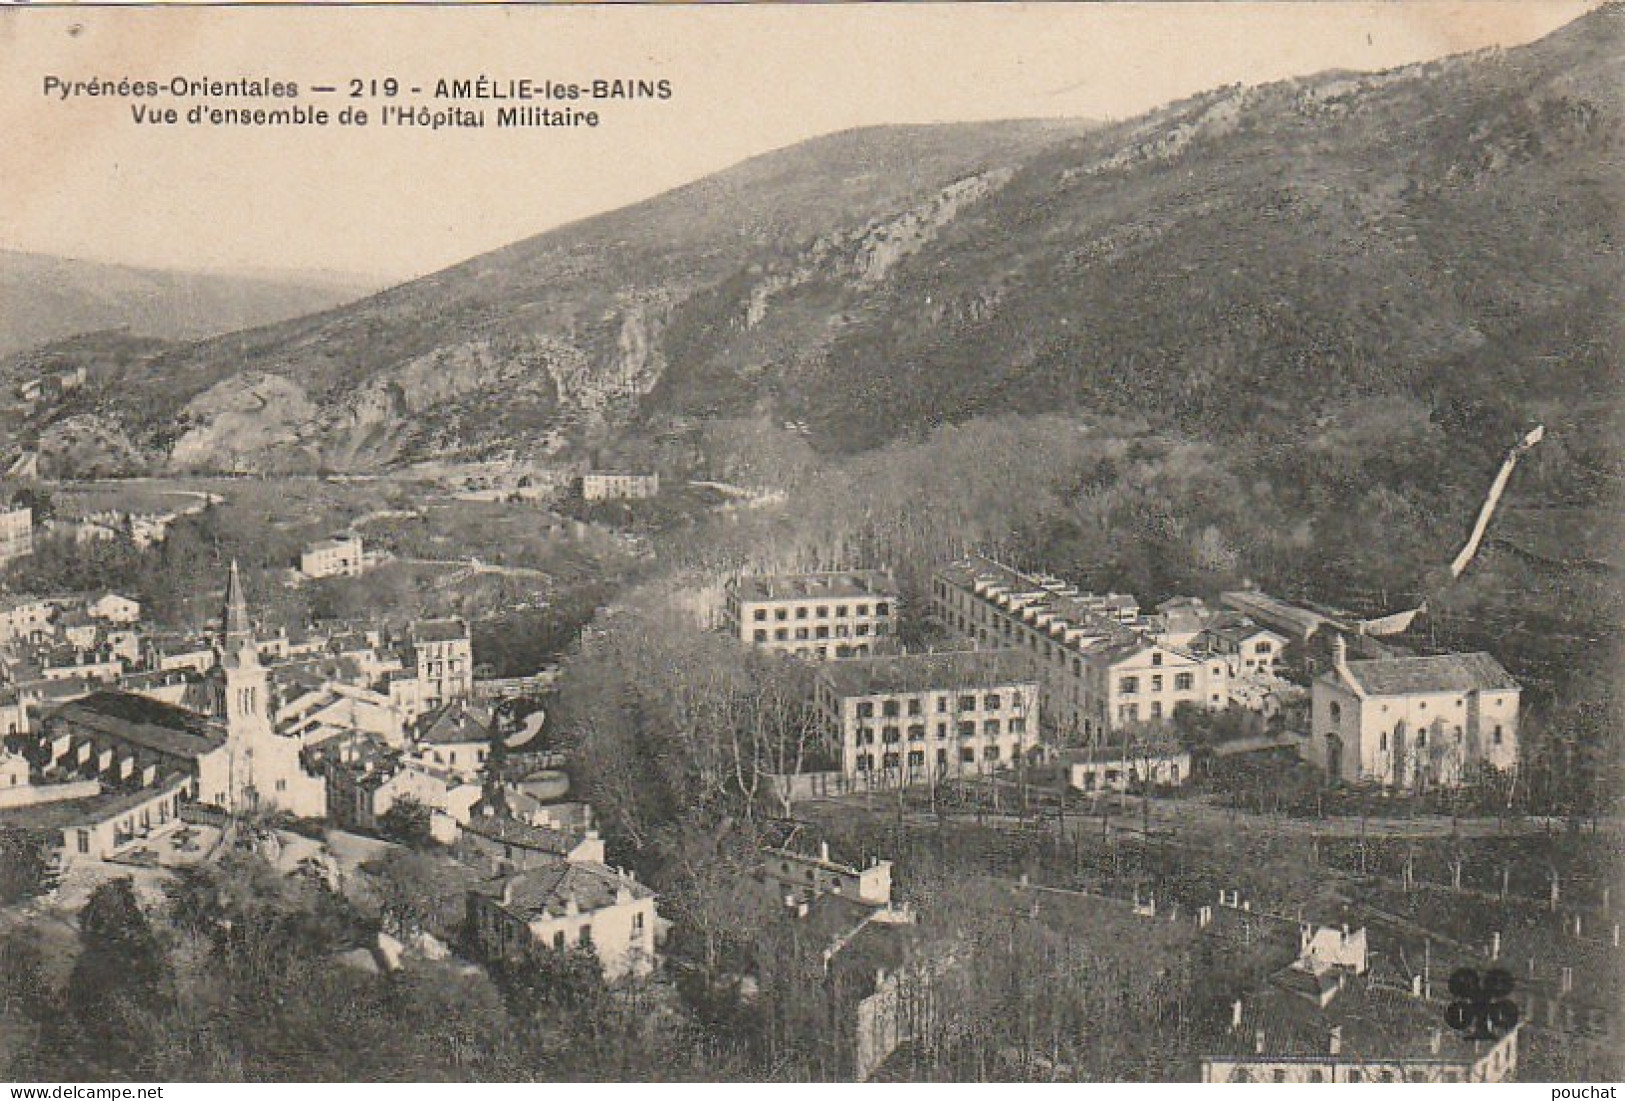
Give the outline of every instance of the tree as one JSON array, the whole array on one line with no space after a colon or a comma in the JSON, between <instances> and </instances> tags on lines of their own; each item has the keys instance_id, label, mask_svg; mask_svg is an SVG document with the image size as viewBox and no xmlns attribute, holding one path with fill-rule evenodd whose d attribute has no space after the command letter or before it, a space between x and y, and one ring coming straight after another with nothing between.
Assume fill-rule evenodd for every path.
<instances>
[{"instance_id":1,"label":"tree","mask_svg":"<svg viewBox=\"0 0 1625 1101\"><path fill-rule=\"evenodd\" d=\"M411 849L396 849L363 867L370 877L379 902L380 920L385 930L398 935L410 935L421 931L436 932L440 930L442 914L439 901L444 892L440 862L429 854Z\"/></svg>"},{"instance_id":2,"label":"tree","mask_svg":"<svg viewBox=\"0 0 1625 1101\"><path fill-rule=\"evenodd\" d=\"M0 904L10 904L42 893L49 888L46 846L40 837L20 828L6 826L0 828Z\"/></svg>"},{"instance_id":3,"label":"tree","mask_svg":"<svg viewBox=\"0 0 1625 1101\"><path fill-rule=\"evenodd\" d=\"M42 954L37 939L26 930L14 930L0 940L0 1073L20 1078L31 1077L38 1079L49 1076L33 1072L46 1069L37 1065L46 1055L41 1049L45 1032L56 1009L54 993L44 974Z\"/></svg>"},{"instance_id":4,"label":"tree","mask_svg":"<svg viewBox=\"0 0 1625 1101\"><path fill-rule=\"evenodd\" d=\"M13 508L27 508L31 510L33 523L37 526L43 525L55 517L55 507L53 499L48 491L40 487L30 486L21 486L12 494L10 503Z\"/></svg>"},{"instance_id":5,"label":"tree","mask_svg":"<svg viewBox=\"0 0 1625 1101\"><path fill-rule=\"evenodd\" d=\"M386 837L417 849L425 848L436 844L431 831L432 809L409 795L395 800L384 814L378 819L380 832Z\"/></svg>"},{"instance_id":6,"label":"tree","mask_svg":"<svg viewBox=\"0 0 1625 1101\"><path fill-rule=\"evenodd\" d=\"M136 897L132 879L125 877L100 884L92 893L79 914L81 950L68 981L65 998L78 1028L74 1031L78 1054L86 1066L126 1075L135 1068L145 1045L147 1025L153 1015L163 1012L168 996L168 968L165 953Z\"/></svg>"}]
</instances>

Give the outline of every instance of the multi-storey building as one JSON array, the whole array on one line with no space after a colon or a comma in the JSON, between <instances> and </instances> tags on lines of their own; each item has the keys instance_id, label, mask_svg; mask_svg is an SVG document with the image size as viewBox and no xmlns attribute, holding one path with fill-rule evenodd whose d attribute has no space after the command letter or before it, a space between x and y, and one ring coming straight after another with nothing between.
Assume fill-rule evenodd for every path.
<instances>
[{"instance_id":1,"label":"multi-storey building","mask_svg":"<svg viewBox=\"0 0 1625 1101\"><path fill-rule=\"evenodd\" d=\"M51 631L53 619L58 611L53 601L31 596L0 596L0 646L16 641L38 641Z\"/></svg>"},{"instance_id":2,"label":"multi-storey building","mask_svg":"<svg viewBox=\"0 0 1625 1101\"><path fill-rule=\"evenodd\" d=\"M0 568L10 562L30 555L33 550L33 511L27 507L0 507Z\"/></svg>"},{"instance_id":3,"label":"multi-storey building","mask_svg":"<svg viewBox=\"0 0 1625 1101\"><path fill-rule=\"evenodd\" d=\"M1334 781L1375 783L1397 788L1459 785L1477 764L1510 771L1517 765L1520 686L1487 652L1348 661L1344 640L1338 635L1332 645L1332 667L1312 683L1311 735L1303 751L1306 759L1323 768Z\"/></svg>"},{"instance_id":4,"label":"multi-storey building","mask_svg":"<svg viewBox=\"0 0 1625 1101\"><path fill-rule=\"evenodd\" d=\"M727 587L725 611L727 631L743 643L811 659L862 657L885 652L893 643L898 613L898 590L889 572L877 570L846 571L773 576L746 576L733 579Z\"/></svg>"},{"instance_id":5,"label":"multi-storey building","mask_svg":"<svg viewBox=\"0 0 1625 1101\"><path fill-rule=\"evenodd\" d=\"M1139 723L1162 723L1182 705L1215 711L1230 705L1228 666L1221 655L1202 655L1157 639L1155 625L1139 616L1132 596L1084 593L1059 578L1024 573L978 555L939 570L933 580L933 612L948 629L983 647L1010 647L1022 653L1040 681L1047 719L1062 741L1098 744L1111 732Z\"/></svg>"},{"instance_id":6,"label":"multi-storey building","mask_svg":"<svg viewBox=\"0 0 1625 1101\"><path fill-rule=\"evenodd\" d=\"M408 667L415 669L420 688L419 706L425 714L453 700L466 699L471 695L473 682L473 661L471 640L467 623L460 619L418 621L412 625L407 651Z\"/></svg>"},{"instance_id":7,"label":"multi-storey building","mask_svg":"<svg viewBox=\"0 0 1625 1101\"><path fill-rule=\"evenodd\" d=\"M1196 649L1224 655L1232 679L1268 679L1276 674L1278 661L1287 642L1286 637L1241 615L1225 612L1214 617L1196 638Z\"/></svg>"},{"instance_id":8,"label":"multi-storey building","mask_svg":"<svg viewBox=\"0 0 1625 1101\"><path fill-rule=\"evenodd\" d=\"M468 892L468 933L484 957L496 960L520 958L539 949L564 949L578 947L595 953L607 979L650 972L656 962L656 923L655 894L628 872L593 861L560 860L503 877Z\"/></svg>"},{"instance_id":9,"label":"multi-storey building","mask_svg":"<svg viewBox=\"0 0 1625 1101\"><path fill-rule=\"evenodd\" d=\"M319 541L302 550L300 561L300 572L313 579L333 577L351 577L360 576L364 569L364 552L360 536L348 535Z\"/></svg>"},{"instance_id":10,"label":"multi-storey building","mask_svg":"<svg viewBox=\"0 0 1625 1101\"><path fill-rule=\"evenodd\" d=\"M1038 682L1019 655L998 651L964 651L876 658L830 664L822 673L816 695L833 748L838 748L843 773L882 786L904 785L959 775L983 773L1015 764L1037 743L1039 709Z\"/></svg>"},{"instance_id":11,"label":"multi-storey building","mask_svg":"<svg viewBox=\"0 0 1625 1101\"><path fill-rule=\"evenodd\" d=\"M660 488L660 479L658 473L637 473L591 472L583 475L581 479L581 492L583 500L590 502L596 501L645 499L657 496Z\"/></svg>"}]
</instances>

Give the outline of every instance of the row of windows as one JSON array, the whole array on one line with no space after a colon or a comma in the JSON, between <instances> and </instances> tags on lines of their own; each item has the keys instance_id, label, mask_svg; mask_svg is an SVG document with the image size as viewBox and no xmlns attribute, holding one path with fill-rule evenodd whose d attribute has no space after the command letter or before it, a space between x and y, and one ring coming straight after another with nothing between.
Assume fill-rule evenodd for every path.
<instances>
[{"instance_id":1,"label":"row of windows","mask_svg":"<svg viewBox=\"0 0 1625 1101\"><path fill-rule=\"evenodd\" d=\"M1119 693L1123 695L1133 695L1138 693L1140 685L1140 677L1132 675L1121 677L1119 684ZM1175 674L1173 683L1175 691L1192 691L1194 687L1194 674L1187 672ZM1150 692L1161 692L1164 688L1164 676L1159 674L1150 676ZM1153 664L1159 664L1156 660L1163 656L1159 653L1153 653Z\"/></svg>"},{"instance_id":2,"label":"row of windows","mask_svg":"<svg viewBox=\"0 0 1625 1101\"><path fill-rule=\"evenodd\" d=\"M645 915L641 910L632 915L630 931L631 939L636 940L641 936L645 928ZM577 943L583 947L591 947L594 943L591 923L583 923L577 929ZM564 949L567 943L567 931L563 929L555 930L552 940L553 948Z\"/></svg>"},{"instance_id":3,"label":"row of windows","mask_svg":"<svg viewBox=\"0 0 1625 1101\"><path fill-rule=\"evenodd\" d=\"M826 640L832 638L863 637L871 634L871 624L861 623L850 629L844 624L835 625L832 634L829 625L820 625L815 628L801 627L794 628L793 638L797 641L806 641L810 639ZM773 630L772 638L776 641L787 641L791 639L790 628L779 627ZM768 629L754 629L753 638L755 642L765 642L769 640ZM888 634L887 624L873 624L873 634L877 636Z\"/></svg>"},{"instance_id":4,"label":"row of windows","mask_svg":"<svg viewBox=\"0 0 1625 1101\"><path fill-rule=\"evenodd\" d=\"M1007 726L997 719L987 719L982 722L980 732L983 737L998 737L1005 733L1020 735L1026 732L1025 720L1020 717L1009 719ZM886 726L879 729L880 740L888 745L902 740L902 733L897 726ZM855 743L861 745L873 745L876 739L876 730L871 727L859 727L855 734ZM960 721L957 728L958 736L962 738L975 736L979 733L975 721ZM927 737L925 724L911 724L907 729L908 741L922 741ZM949 727L946 722L939 722L936 727L936 737L943 741L948 737Z\"/></svg>"},{"instance_id":5,"label":"row of windows","mask_svg":"<svg viewBox=\"0 0 1625 1101\"><path fill-rule=\"evenodd\" d=\"M880 756L880 767L885 770L896 770L902 767L903 755L899 752L886 752ZM855 758L856 771L864 773L874 771L876 764L874 754L860 753ZM925 750L910 750L907 754L907 766L912 769L925 768ZM997 762L1001 760L1001 751L998 745L984 747L981 759L986 762ZM975 747L961 747L959 759L962 763L973 764L978 759ZM949 764L948 750L938 749L935 762L939 768L945 768Z\"/></svg>"},{"instance_id":6,"label":"row of windows","mask_svg":"<svg viewBox=\"0 0 1625 1101\"><path fill-rule=\"evenodd\" d=\"M1087 771L1082 774L1080 788L1084 792L1094 791L1098 782L1102 788L1111 788L1122 784L1124 773L1123 769L1113 768L1103 769L1103 779L1096 781L1101 771ZM1152 779L1154 783L1166 783L1179 784L1181 773L1179 764L1171 764L1165 769L1159 765L1152 768ZM1135 775L1136 780L1140 777L1137 771Z\"/></svg>"},{"instance_id":7,"label":"row of windows","mask_svg":"<svg viewBox=\"0 0 1625 1101\"><path fill-rule=\"evenodd\" d=\"M1491 735L1492 744L1496 746L1503 745L1503 727L1498 724L1493 727ZM1425 749L1427 745L1427 729L1421 729L1416 732L1415 746L1419 749ZM1386 752L1389 747L1389 733L1383 730L1379 735L1379 751ZM1464 732L1462 726L1456 726L1453 730L1454 739L1459 743L1463 740ZM1400 732L1395 730L1396 740Z\"/></svg>"},{"instance_id":8,"label":"row of windows","mask_svg":"<svg viewBox=\"0 0 1625 1101\"><path fill-rule=\"evenodd\" d=\"M1006 698L998 693L986 693L981 698L981 710L998 711L1002 709ZM978 697L972 694L961 694L957 700L957 711L962 712L972 712L978 710ZM881 701L881 714L886 717L898 717L902 703L895 699ZM875 712L874 701L862 699L857 706L858 718L871 718ZM920 716L923 712L923 701L917 697L911 697L906 702L908 716ZM947 696L939 696L936 701L936 711L939 715L948 713L950 701ZM1012 705L1019 706L1020 695L1011 697Z\"/></svg>"},{"instance_id":9,"label":"row of windows","mask_svg":"<svg viewBox=\"0 0 1625 1101\"><path fill-rule=\"evenodd\" d=\"M861 657L868 656L870 648L868 643L849 644L843 643L834 646L834 656L838 658ZM806 658L815 657L822 659L830 657L830 648L827 644L815 646L795 646L793 652L797 657Z\"/></svg>"},{"instance_id":10,"label":"row of windows","mask_svg":"<svg viewBox=\"0 0 1625 1101\"><path fill-rule=\"evenodd\" d=\"M798 606L794 608L794 619L805 620L809 618L826 619L831 618L832 606L820 605L813 608ZM833 605L833 617L844 618L850 614L860 617L869 617L871 609L869 604L861 603L853 606L842 604ZM879 602L873 605L873 614L878 617L885 617L891 614L890 602ZM772 618L776 621L788 621L791 609L780 607L772 610ZM758 607L753 610L752 619L757 622L765 622L769 617L767 608Z\"/></svg>"},{"instance_id":11,"label":"row of windows","mask_svg":"<svg viewBox=\"0 0 1625 1101\"><path fill-rule=\"evenodd\" d=\"M1139 705L1135 703L1119 703L1118 708L1118 718L1125 723L1137 723L1139 719ZM1166 713L1162 709L1162 700L1151 700L1150 705L1150 718L1159 719ZM1219 693L1215 692L1212 698L1212 705L1219 706Z\"/></svg>"},{"instance_id":12,"label":"row of windows","mask_svg":"<svg viewBox=\"0 0 1625 1101\"><path fill-rule=\"evenodd\" d=\"M1045 658L1052 658L1064 668L1068 662L1066 647L1044 639L1040 632L1029 629L1022 634L1028 647L1036 651L1041 650ZM946 616L951 626L957 626L960 632L971 636L984 643L990 641L988 632L974 626L963 617L950 612ZM1191 691L1194 686L1193 674L1188 673L1176 674L1176 690ZM993 634L996 638L1001 632L1006 639L1014 638L1013 625L1008 619L996 624ZM1127 695L1138 691L1139 677L1124 677L1120 690ZM1077 656L1071 656L1071 673L1079 678L1084 675L1083 660ZM1153 667L1163 666L1165 656L1160 650L1153 650L1149 658ZM1161 675L1153 677L1153 690L1162 690Z\"/></svg>"},{"instance_id":13,"label":"row of windows","mask_svg":"<svg viewBox=\"0 0 1625 1101\"><path fill-rule=\"evenodd\" d=\"M1397 1079L1394 1070L1382 1069L1370 1073L1372 1081L1383 1083L1393 1083ZM1232 1080L1239 1083L1248 1083L1255 1080L1253 1072L1242 1066L1233 1073ZM1324 1072L1316 1067L1307 1070L1306 1081L1310 1083L1322 1083L1326 1081ZM1276 1083L1284 1083L1288 1081L1288 1071L1283 1068L1273 1068L1270 1073L1270 1081ZM1350 1069L1347 1073L1347 1080L1352 1083L1367 1081L1367 1072L1359 1069ZM1442 1070L1439 1079L1444 1082L1454 1082L1459 1080L1458 1072L1451 1070Z\"/></svg>"}]
</instances>

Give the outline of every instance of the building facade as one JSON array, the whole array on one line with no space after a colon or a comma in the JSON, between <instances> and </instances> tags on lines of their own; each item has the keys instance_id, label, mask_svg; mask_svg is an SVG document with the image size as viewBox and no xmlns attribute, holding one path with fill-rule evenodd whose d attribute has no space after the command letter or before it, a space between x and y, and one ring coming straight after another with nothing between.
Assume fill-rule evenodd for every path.
<instances>
[{"instance_id":1,"label":"building facade","mask_svg":"<svg viewBox=\"0 0 1625 1101\"><path fill-rule=\"evenodd\" d=\"M1517 765L1520 686L1491 655L1478 653L1349 661L1342 637L1334 638L1332 667L1312 683L1311 734L1303 755L1335 782L1366 783L1407 790L1460 785L1480 765L1508 772Z\"/></svg>"},{"instance_id":2,"label":"building facade","mask_svg":"<svg viewBox=\"0 0 1625 1101\"><path fill-rule=\"evenodd\" d=\"M1140 723L1167 723L1180 705L1217 711L1230 706L1228 665L1222 656L1199 653L1156 639L1157 626L1140 616L1132 596L1084 593L1059 578L1024 573L978 555L939 570L932 580L933 610L938 620L951 632L981 647L1010 648L1022 654L1040 683L1047 718L1062 743L1101 744L1113 732Z\"/></svg>"},{"instance_id":3,"label":"building facade","mask_svg":"<svg viewBox=\"0 0 1625 1101\"><path fill-rule=\"evenodd\" d=\"M231 779L224 808L236 812L257 808L280 810L304 818L323 818L328 806L323 778L306 773L301 762L301 740L278 734L273 727L269 673L260 660L237 564L231 563L222 620L221 661L213 671L217 715L225 727Z\"/></svg>"},{"instance_id":4,"label":"building facade","mask_svg":"<svg viewBox=\"0 0 1625 1101\"><path fill-rule=\"evenodd\" d=\"M1437 1023L1425 1029L1427 1048L1414 1044L1353 1049L1336 1033L1329 1034L1321 1053L1279 1051L1273 1047L1268 1030L1255 1030L1253 1051L1205 1057L1201 1062L1202 1083L1275 1083L1298 1084L1345 1083L1464 1083L1513 1081L1517 1072L1521 1024L1496 1041L1468 1043L1444 1036Z\"/></svg>"},{"instance_id":5,"label":"building facade","mask_svg":"<svg viewBox=\"0 0 1625 1101\"><path fill-rule=\"evenodd\" d=\"M300 572L309 578L352 577L360 576L364 569L364 556L362 540L359 536L349 535L319 541L304 549L300 557Z\"/></svg>"},{"instance_id":6,"label":"building facade","mask_svg":"<svg viewBox=\"0 0 1625 1101\"><path fill-rule=\"evenodd\" d=\"M1126 792L1132 787L1138 791L1148 784L1154 787L1177 787L1189 782L1193 771L1189 752L1168 748L1146 748L1142 753L1116 746L1109 746L1096 750L1087 750L1068 755L1066 760L1068 783L1073 790L1085 793Z\"/></svg>"},{"instance_id":7,"label":"building facade","mask_svg":"<svg viewBox=\"0 0 1625 1101\"><path fill-rule=\"evenodd\" d=\"M650 973L656 962L656 895L628 872L595 862L560 861L508 876L469 892L467 897L468 929L480 953L488 959L513 959L535 950L579 948L595 953L607 979Z\"/></svg>"},{"instance_id":8,"label":"building facade","mask_svg":"<svg viewBox=\"0 0 1625 1101\"><path fill-rule=\"evenodd\" d=\"M50 799L0 810L0 824L42 835L64 865L80 860L108 860L134 844L181 826L180 808L189 784L184 776L169 776L151 786L122 791L108 791L75 797ZM56 785L67 789L76 785Z\"/></svg>"},{"instance_id":9,"label":"building facade","mask_svg":"<svg viewBox=\"0 0 1625 1101\"><path fill-rule=\"evenodd\" d=\"M645 499L657 496L660 489L660 479L658 473L589 472L581 477L581 492L583 500L590 502L600 501Z\"/></svg>"},{"instance_id":10,"label":"building facade","mask_svg":"<svg viewBox=\"0 0 1625 1101\"><path fill-rule=\"evenodd\" d=\"M33 511L27 507L0 507L0 567L31 554L33 550Z\"/></svg>"},{"instance_id":11,"label":"building facade","mask_svg":"<svg viewBox=\"0 0 1625 1101\"><path fill-rule=\"evenodd\" d=\"M1007 651L963 651L932 654L904 655L831 663L821 673L815 696L832 750L838 752L843 774L873 785L890 787L929 782L964 774L983 774L1018 764L1038 744L1039 684L1019 656Z\"/></svg>"},{"instance_id":12,"label":"building facade","mask_svg":"<svg viewBox=\"0 0 1625 1101\"><path fill-rule=\"evenodd\" d=\"M764 878L775 885L780 897L792 897L805 901L827 893L838 894L845 898L876 907L890 907L892 892L892 865L890 861L873 858L863 867L833 859L827 842L821 842L817 854L802 852L788 845L772 848L764 853L762 868Z\"/></svg>"},{"instance_id":13,"label":"building facade","mask_svg":"<svg viewBox=\"0 0 1625 1101\"><path fill-rule=\"evenodd\" d=\"M810 659L864 657L884 652L894 644L898 614L898 589L889 572L877 570L847 571L734 578L727 587L724 613L727 632L745 644Z\"/></svg>"},{"instance_id":14,"label":"building facade","mask_svg":"<svg viewBox=\"0 0 1625 1101\"><path fill-rule=\"evenodd\" d=\"M468 699L473 691L473 656L471 639L467 622L456 618L420 621L412 625L407 650L410 668L415 669L419 688L418 707L421 713L430 712L452 701Z\"/></svg>"}]
</instances>

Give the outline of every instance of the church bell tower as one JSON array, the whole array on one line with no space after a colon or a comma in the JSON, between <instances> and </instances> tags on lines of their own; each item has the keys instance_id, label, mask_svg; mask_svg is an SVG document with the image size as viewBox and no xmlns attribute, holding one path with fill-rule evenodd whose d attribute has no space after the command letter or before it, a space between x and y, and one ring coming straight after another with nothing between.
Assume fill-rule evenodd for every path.
<instances>
[{"instance_id":1,"label":"church bell tower","mask_svg":"<svg viewBox=\"0 0 1625 1101\"><path fill-rule=\"evenodd\" d=\"M237 562L232 561L230 568L222 617L222 647L220 657L217 714L226 727L228 752L231 764L230 809L238 812L254 805L262 793L255 788L255 749L272 736L268 674L260 662Z\"/></svg>"}]
</instances>

